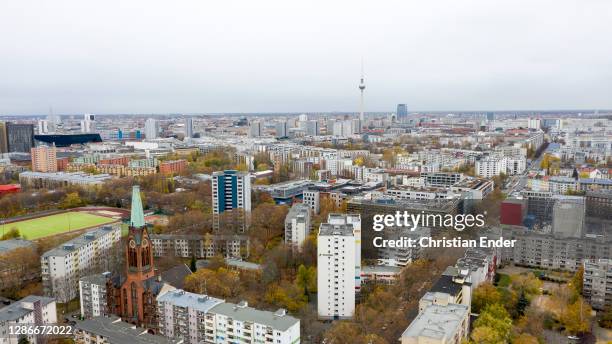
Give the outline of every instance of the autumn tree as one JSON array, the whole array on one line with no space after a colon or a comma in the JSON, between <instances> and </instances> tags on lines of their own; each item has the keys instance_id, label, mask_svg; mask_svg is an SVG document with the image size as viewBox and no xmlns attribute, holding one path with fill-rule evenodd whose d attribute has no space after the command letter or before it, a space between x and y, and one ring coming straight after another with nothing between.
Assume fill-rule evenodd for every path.
<instances>
[{"instance_id":1,"label":"autumn tree","mask_svg":"<svg viewBox=\"0 0 612 344\"><path fill-rule=\"evenodd\" d=\"M238 272L226 269L227 268L219 268L218 270L204 269L200 269L185 278L185 289L193 292L214 295L212 296L227 298L234 297L238 295L240 291L240 280Z\"/></svg>"},{"instance_id":2,"label":"autumn tree","mask_svg":"<svg viewBox=\"0 0 612 344\"><path fill-rule=\"evenodd\" d=\"M479 313L489 305L501 303L502 299L502 295L497 289L497 288L490 283L483 283L476 288L473 295L472 302L472 311L475 313Z\"/></svg>"},{"instance_id":3,"label":"autumn tree","mask_svg":"<svg viewBox=\"0 0 612 344\"><path fill-rule=\"evenodd\" d=\"M27 281L37 278L40 273L40 256L34 248L28 247L21 247L9 251L5 253L0 254L0 272L1 278L0 289L5 297L13 297L17 295L20 289L24 286Z\"/></svg>"},{"instance_id":4,"label":"autumn tree","mask_svg":"<svg viewBox=\"0 0 612 344\"><path fill-rule=\"evenodd\" d=\"M572 278L569 284L572 289L576 295L576 297L582 295L583 289L583 287L584 267L581 265Z\"/></svg>"},{"instance_id":5,"label":"autumn tree","mask_svg":"<svg viewBox=\"0 0 612 344\"><path fill-rule=\"evenodd\" d=\"M524 333L517 336L517 337L512 340L512 344L539 344L538 338L526 333Z\"/></svg>"},{"instance_id":6,"label":"autumn tree","mask_svg":"<svg viewBox=\"0 0 612 344\"><path fill-rule=\"evenodd\" d=\"M204 231L212 229L212 222L211 215L198 210L189 210L182 213L178 213L169 218L168 229L173 232L188 233L201 233Z\"/></svg>"},{"instance_id":7,"label":"autumn tree","mask_svg":"<svg viewBox=\"0 0 612 344\"><path fill-rule=\"evenodd\" d=\"M78 192L72 192L68 194L67 194L65 198L62 201L60 207L63 209L67 209L79 207L85 205L83 201L80 197Z\"/></svg>"},{"instance_id":8,"label":"autumn tree","mask_svg":"<svg viewBox=\"0 0 612 344\"><path fill-rule=\"evenodd\" d=\"M265 298L267 302L286 309L291 312L296 312L306 305L307 299L302 288L294 283L290 283L286 281L282 281L281 283L274 283L270 285L266 294Z\"/></svg>"},{"instance_id":9,"label":"autumn tree","mask_svg":"<svg viewBox=\"0 0 612 344\"><path fill-rule=\"evenodd\" d=\"M341 321L335 323L330 330L328 330L325 336L325 343L363 343L363 336L358 326L354 323L346 321Z\"/></svg>"},{"instance_id":10,"label":"autumn tree","mask_svg":"<svg viewBox=\"0 0 612 344\"><path fill-rule=\"evenodd\" d=\"M601 316L599 321L599 325L604 328L608 329L612 329L612 306L608 306L602 313L601 311Z\"/></svg>"},{"instance_id":11,"label":"autumn tree","mask_svg":"<svg viewBox=\"0 0 612 344\"><path fill-rule=\"evenodd\" d=\"M317 287L316 268L312 266L307 267L301 264L298 269L295 282L303 291L305 296L308 297L309 292L316 292Z\"/></svg>"},{"instance_id":12,"label":"autumn tree","mask_svg":"<svg viewBox=\"0 0 612 344\"><path fill-rule=\"evenodd\" d=\"M525 311L523 316L518 319L515 323L514 331L518 334L529 334L534 337L538 338L543 334L544 326L544 321L547 315L536 306L529 306Z\"/></svg>"},{"instance_id":13,"label":"autumn tree","mask_svg":"<svg viewBox=\"0 0 612 344\"><path fill-rule=\"evenodd\" d=\"M591 326L591 317L592 309L580 296L577 301L567 306L563 311L560 319L561 323L565 326L566 332L573 335L578 334L589 333Z\"/></svg>"},{"instance_id":14,"label":"autumn tree","mask_svg":"<svg viewBox=\"0 0 612 344\"><path fill-rule=\"evenodd\" d=\"M519 295L523 293L527 296L538 295L542 286L542 281L537 278L532 272L525 274L511 275L511 288L516 291Z\"/></svg>"},{"instance_id":15,"label":"autumn tree","mask_svg":"<svg viewBox=\"0 0 612 344\"><path fill-rule=\"evenodd\" d=\"M15 227L11 227L8 231L2 233L4 234L0 237L0 241L6 240L19 238L21 236L20 233L19 229Z\"/></svg>"},{"instance_id":16,"label":"autumn tree","mask_svg":"<svg viewBox=\"0 0 612 344\"><path fill-rule=\"evenodd\" d=\"M512 321L509 314L503 306L498 304L488 306L483 310L478 318L474 323L474 331L471 337L477 343L502 343L508 340L512 326ZM479 327L484 329L476 331ZM493 337L495 341L490 341Z\"/></svg>"},{"instance_id":17,"label":"autumn tree","mask_svg":"<svg viewBox=\"0 0 612 344\"><path fill-rule=\"evenodd\" d=\"M251 213L251 219L250 232L264 242L266 242L274 237L281 236L284 232L284 223L288 210L287 206L264 203L256 207Z\"/></svg>"},{"instance_id":18,"label":"autumn tree","mask_svg":"<svg viewBox=\"0 0 612 344\"><path fill-rule=\"evenodd\" d=\"M470 336L472 343L477 344L497 344L504 343L503 339L501 338L499 333L494 329L488 326L482 326L474 329Z\"/></svg>"}]
</instances>

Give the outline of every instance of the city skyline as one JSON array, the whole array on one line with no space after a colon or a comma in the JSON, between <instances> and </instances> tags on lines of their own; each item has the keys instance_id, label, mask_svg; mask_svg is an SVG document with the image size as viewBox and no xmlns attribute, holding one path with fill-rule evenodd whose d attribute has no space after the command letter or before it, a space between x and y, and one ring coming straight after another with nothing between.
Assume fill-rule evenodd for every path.
<instances>
[{"instance_id":1,"label":"city skyline","mask_svg":"<svg viewBox=\"0 0 612 344\"><path fill-rule=\"evenodd\" d=\"M393 110L397 103L407 103L409 111L440 109L559 109L610 108L611 46L601 43L612 33L606 23L612 10L612 4L600 0L581 7L576 1L506 2L492 4L482 1L471 1L471 7L447 1L425 4L407 4L395 2L380 4L337 2L330 4L316 3L293 5L271 1L255 4L241 3L237 8L224 4L209 5L191 2L169 8L154 2L120 8L111 2L97 7L72 1L62 1L49 5L27 2L15 6L2 4L2 29L15 33L0 38L4 50L0 62L7 69L0 84L0 114L47 114L51 105L56 113L218 113L359 111L359 92L355 85L359 78L361 57L365 59L368 90L365 95L365 112ZM163 26L164 18L183 18L172 26ZM111 17L116 25L106 25ZM224 20L231 13L233 20Z\"/></svg>"}]
</instances>

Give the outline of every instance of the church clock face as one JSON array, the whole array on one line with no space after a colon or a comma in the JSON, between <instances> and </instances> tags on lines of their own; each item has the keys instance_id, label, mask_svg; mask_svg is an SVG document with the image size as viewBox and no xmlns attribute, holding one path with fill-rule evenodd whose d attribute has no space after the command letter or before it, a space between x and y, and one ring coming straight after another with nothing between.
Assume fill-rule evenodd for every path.
<instances>
[{"instance_id":1,"label":"church clock face","mask_svg":"<svg viewBox=\"0 0 612 344\"><path fill-rule=\"evenodd\" d=\"M130 248L135 248L136 244L135 244L134 240L130 240L129 245Z\"/></svg>"},{"instance_id":2,"label":"church clock face","mask_svg":"<svg viewBox=\"0 0 612 344\"><path fill-rule=\"evenodd\" d=\"M143 239L142 242L142 247L147 247L148 245L148 241L147 239Z\"/></svg>"}]
</instances>

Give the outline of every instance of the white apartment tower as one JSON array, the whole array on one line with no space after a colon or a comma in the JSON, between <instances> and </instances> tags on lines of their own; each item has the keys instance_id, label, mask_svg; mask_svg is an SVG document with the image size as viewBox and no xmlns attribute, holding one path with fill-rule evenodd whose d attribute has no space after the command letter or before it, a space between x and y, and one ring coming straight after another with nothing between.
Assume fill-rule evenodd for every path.
<instances>
[{"instance_id":1,"label":"white apartment tower","mask_svg":"<svg viewBox=\"0 0 612 344\"><path fill-rule=\"evenodd\" d=\"M184 119L185 139L192 138L193 136L193 119L189 117Z\"/></svg>"},{"instance_id":2,"label":"white apartment tower","mask_svg":"<svg viewBox=\"0 0 612 344\"><path fill-rule=\"evenodd\" d=\"M248 136L251 137L258 137L262 136L262 123L259 121L253 121L250 123Z\"/></svg>"},{"instance_id":3,"label":"white apartment tower","mask_svg":"<svg viewBox=\"0 0 612 344\"><path fill-rule=\"evenodd\" d=\"M355 295L360 285L360 258L361 254L360 241L360 215L329 214L328 223L322 223L319 228L317 270L318 304L318 316L322 319L347 319L353 317L355 309Z\"/></svg>"},{"instance_id":4,"label":"white apartment tower","mask_svg":"<svg viewBox=\"0 0 612 344\"><path fill-rule=\"evenodd\" d=\"M83 121L82 119L80 123L82 133L92 133L96 131L96 127L95 116L94 114L84 114L83 117Z\"/></svg>"},{"instance_id":5,"label":"white apartment tower","mask_svg":"<svg viewBox=\"0 0 612 344\"><path fill-rule=\"evenodd\" d=\"M288 213L285 220L285 243L289 245L294 249L300 249L310 232L310 208L308 205L301 203L295 203Z\"/></svg>"},{"instance_id":6,"label":"white apartment tower","mask_svg":"<svg viewBox=\"0 0 612 344\"><path fill-rule=\"evenodd\" d=\"M159 129L159 124L157 120L152 118L150 118L145 121L145 124L144 131L146 139L154 139L158 137Z\"/></svg>"},{"instance_id":7,"label":"white apartment tower","mask_svg":"<svg viewBox=\"0 0 612 344\"><path fill-rule=\"evenodd\" d=\"M345 224L353 226L353 234L355 238L355 279L354 277L355 285L355 292L359 292L361 285L361 219L359 214L335 214L333 213L328 215L328 223L334 225L339 224L337 225Z\"/></svg>"},{"instance_id":8,"label":"white apartment tower","mask_svg":"<svg viewBox=\"0 0 612 344\"><path fill-rule=\"evenodd\" d=\"M481 159L476 161L475 166L475 170L476 174L480 177L489 178L500 175L501 173L506 171L506 163L505 159L501 158L487 158Z\"/></svg>"}]
</instances>

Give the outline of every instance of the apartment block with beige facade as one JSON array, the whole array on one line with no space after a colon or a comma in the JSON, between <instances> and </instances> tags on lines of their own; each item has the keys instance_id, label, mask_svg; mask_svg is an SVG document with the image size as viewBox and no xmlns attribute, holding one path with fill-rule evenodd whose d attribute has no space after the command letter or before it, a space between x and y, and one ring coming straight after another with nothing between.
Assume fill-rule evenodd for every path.
<instances>
[{"instance_id":1,"label":"apartment block with beige facade","mask_svg":"<svg viewBox=\"0 0 612 344\"><path fill-rule=\"evenodd\" d=\"M51 146L51 147L43 145L31 149L32 171L37 172L58 172L57 163L57 150L55 146Z\"/></svg>"}]
</instances>

